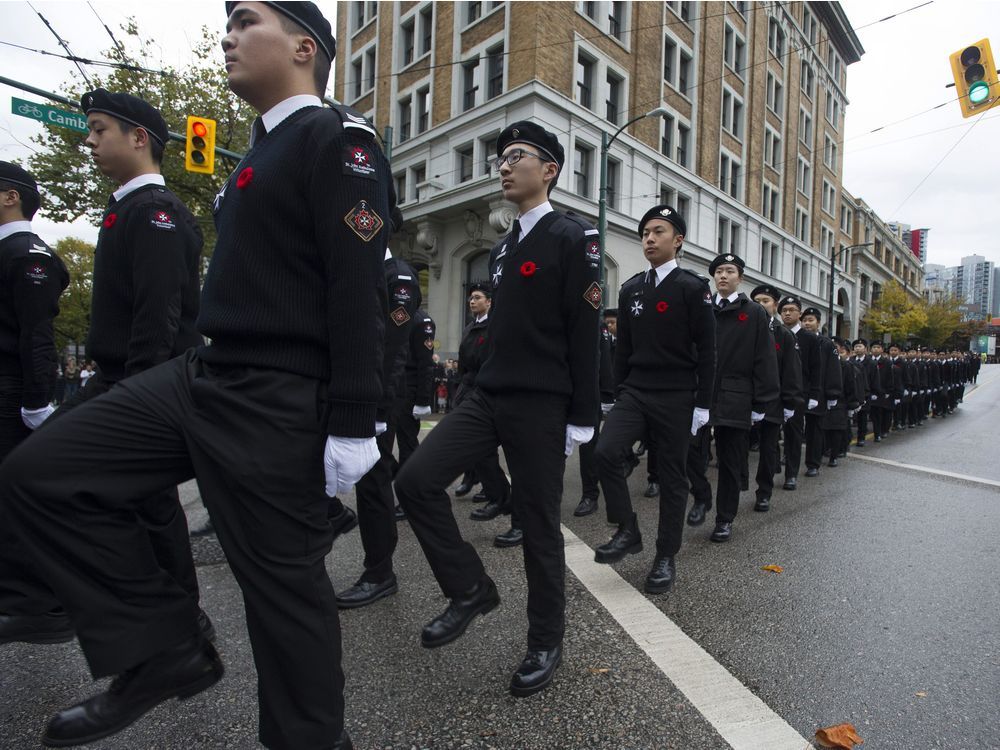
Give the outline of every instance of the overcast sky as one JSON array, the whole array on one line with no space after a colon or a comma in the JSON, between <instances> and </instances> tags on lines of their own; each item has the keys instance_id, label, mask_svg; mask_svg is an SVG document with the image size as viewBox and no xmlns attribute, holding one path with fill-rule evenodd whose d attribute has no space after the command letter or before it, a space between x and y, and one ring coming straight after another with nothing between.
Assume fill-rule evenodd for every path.
<instances>
[{"instance_id":1,"label":"overcast sky","mask_svg":"<svg viewBox=\"0 0 1000 750\"><path fill-rule=\"evenodd\" d=\"M1000 58L1000 3L941 0L881 23L868 24L919 4L922 0L846 0L842 4L866 51L860 62L848 67L846 130L844 137L844 184L850 193L867 201L882 218L930 228L928 262L956 265L962 256L976 253L1000 264L1000 239L992 223L1000 198L1000 106L977 118L963 119L951 81L949 54L985 37L990 37ZM129 15L135 16L146 35L156 28L158 46L149 53L165 65L181 66L189 60L191 43L203 23L218 29L221 38L226 20L221 2L168 2L144 3L90 0L102 20L116 33ZM39 2L33 3L79 56L97 58L112 42L87 2ZM0 45L0 70L5 76L54 90L76 72L72 63ZM0 2L3 20L0 41L60 52L54 37L25 2ZM10 96L34 98L0 83L0 159L25 158L30 138L41 126L11 113ZM50 241L69 234L95 241L96 228L81 222L67 227L38 218L35 229ZM961 137L961 142L916 192L909 195ZM335 16L335 1L318 2L330 19ZM946 102L945 106L930 112L924 111Z\"/></svg>"}]
</instances>

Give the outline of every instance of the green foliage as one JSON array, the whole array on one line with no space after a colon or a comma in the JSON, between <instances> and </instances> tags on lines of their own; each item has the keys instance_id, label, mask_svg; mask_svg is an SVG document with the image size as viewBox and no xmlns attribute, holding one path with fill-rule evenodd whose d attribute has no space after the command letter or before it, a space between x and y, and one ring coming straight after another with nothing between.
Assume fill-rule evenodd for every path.
<instances>
[{"instance_id":1,"label":"green foliage","mask_svg":"<svg viewBox=\"0 0 1000 750\"><path fill-rule=\"evenodd\" d=\"M60 240L54 244L53 248L66 265L70 276L70 284L59 299L60 312L54 322L57 351L64 352L67 346L78 347L84 344L89 330L95 246L80 239L68 237Z\"/></svg>"},{"instance_id":2,"label":"green foliage","mask_svg":"<svg viewBox=\"0 0 1000 750\"><path fill-rule=\"evenodd\" d=\"M913 335L926 324L926 314L923 303L916 303L912 301L906 290L895 281L890 281L884 286L877 302L870 307L863 321L875 334L882 335L888 333L893 341L904 342Z\"/></svg>"},{"instance_id":3,"label":"green foliage","mask_svg":"<svg viewBox=\"0 0 1000 750\"><path fill-rule=\"evenodd\" d=\"M103 77L91 76L93 85L142 97L160 110L172 132L184 134L187 114L208 117L217 120L216 145L238 152L245 151L254 114L250 107L236 97L228 88L219 38L205 26L201 31L201 38L193 43L191 63L179 69L166 66L150 57L149 51L157 48L153 39L145 37L132 19L123 29L125 56L117 48L106 51L106 59L163 71L163 74L116 69ZM43 133L33 139L42 149L29 159L30 169L44 190L43 215L55 221L70 221L85 216L96 224L100 221L109 196L115 187L96 169L84 144L85 135L64 128L46 127ZM215 175L194 174L184 170L184 143L170 140L165 151L162 168L167 185L188 207L198 219L205 237L204 256L207 260L214 248L215 234L211 211L214 197L235 165L230 160L217 158ZM73 80L63 87L62 94L76 101L89 88L83 81Z\"/></svg>"},{"instance_id":4,"label":"green foliage","mask_svg":"<svg viewBox=\"0 0 1000 750\"><path fill-rule=\"evenodd\" d=\"M962 325L962 313L958 309L960 301L952 296L938 299L926 305L927 323L916 333L923 343L937 349L944 345Z\"/></svg>"}]
</instances>

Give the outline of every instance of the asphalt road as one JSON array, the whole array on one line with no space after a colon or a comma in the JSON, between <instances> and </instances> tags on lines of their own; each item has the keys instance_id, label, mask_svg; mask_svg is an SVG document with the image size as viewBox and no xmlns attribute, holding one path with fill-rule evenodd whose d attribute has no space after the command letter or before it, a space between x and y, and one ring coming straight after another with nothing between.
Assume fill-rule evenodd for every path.
<instances>
[{"instance_id":1,"label":"asphalt road","mask_svg":"<svg viewBox=\"0 0 1000 750\"><path fill-rule=\"evenodd\" d=\"M524 578L520 550L495 550L490 541L506 522L469 522L470 502L454 501L461 529L479 550L504 602L452 646L429 651L419 647L419 628L445 605L409 528L402 523L396 563L400 592L370 607L342 614L347 680L347 723L358 749L454 748L631 750L810 747L817 727L852 722L868 748L975 750L1000 747L995 727L1000 701L999 470L994 444L1000 413L1000 367L987 367L956 414L867 446L862 455L896 462L887 464L851 457L814 479L801 478L798 492L776 491L770 514L752 513L753 492L745 492L730 544L709 543L710 524L686 531L674 592L655 598L640 593L655 533L656 500L638 499L640 525L650 541L645 552L609 568L590 564L590 550L611 536L601 513L580 520L571 516L581 491L576 456L567 465L563 512L570 554L565 660L551 689L527 699L510 698L506 684L523 651L526 625ZM93 748L256 748L256 682L238 589L213 536L194 541L204 606L216 623L227 678L211 690L185 702L161 705L138 724ZM10 645L0 649L0 749L33 748L48 716L95 690L76 643L51 646ZM360 536L355 531L337 541L327 563L336 588L352 584L361 568ZM204 523L195 485L181 487L193 529ZM644 466L629 481L637 498L645 488ZM969 476L963 480L896 464ZM765 727L776 730L781 740L766 739ZM783 567L781 574L761 570L771 563Z\"/></svg>"}]
</instances>

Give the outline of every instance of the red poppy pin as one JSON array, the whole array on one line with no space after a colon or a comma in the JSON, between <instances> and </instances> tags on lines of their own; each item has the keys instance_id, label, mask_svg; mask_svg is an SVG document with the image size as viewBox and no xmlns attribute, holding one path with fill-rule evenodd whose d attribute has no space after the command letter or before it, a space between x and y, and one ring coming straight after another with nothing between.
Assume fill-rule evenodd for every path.
<instances>
[{"instance_id":1,"label":"red poppy pin","mask_svg":"<svg viewBox=\"0 0 1000 750\"><path fill-rule=\"evenodd\" d=\"M242 189L246 188L253 180L253 171L252 167L246 167L238 175L236 183L237 188Z\"/></svg>"},{"instance_id":2,"label":"red poppy pin","mask_svg":"<svg viewBox=\"0 0 1000 750\"><path fill-rule=\"evenodd\" d=\"M477 340L477 345L481 345L485 343L485 339L483 336L479 336Z\"/></svg>"},{"instance_id":3,"label":"red poppy pin","mask_svg":"<svg viewBox=\"0 0 1000 750\"><path fill-rule=\"evenodd\" d=\"M738 321L743 322L747 321L749 316L746 313L742 312L738 314Z\"/></svg>"},{"instance_id":4,"label":"red poppy pin","mask_svg":"<svg viewBox=\"0 0 1000 750\"><path fill-rule=\"evenodd\" d=\"M530 277L534 275L537 271L537 267L535 263L530 261L527 261L521 265L520 270L521 275L525 277Z\"/></svg>"},{"instance_id":5,"label":"red poppy pin","mask_svg":"<svg viewBox=\"0 0 1000 750\"><path fill-rule=\"evenodd\" d=\"M109 213L105 218L103 222L103 228L111 228L115 223L117 219L117 215L114 213Z\"/></svg>"},{"instance_id":6,"label":"red poppy pin","mask_svg":"<svg viewBox=\"0 0 1000 750\"><path fill-rule=\"evenodd\" d=\"M781 348L780 344L776 342L775 345L776 352L781 350Z\"/></svg>"},{"instance_id":7,"label":"red poppy pin","mask_svg":"<svg viewBox=\"0 0 1000 750\"><path fill-rule=\"evenodd\" d=\"M659 301L656 305L656 309L658 313L663 313L667 311L669 306L665 301Z\"/></svg>"}]
</instances>

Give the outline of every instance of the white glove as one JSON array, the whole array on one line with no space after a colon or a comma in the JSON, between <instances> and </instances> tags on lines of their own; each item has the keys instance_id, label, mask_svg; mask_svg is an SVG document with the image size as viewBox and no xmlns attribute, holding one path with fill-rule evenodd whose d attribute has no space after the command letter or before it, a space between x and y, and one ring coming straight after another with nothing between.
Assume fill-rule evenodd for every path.
<instances>
[{"instance_id":1,"label":"white glove","mask_svg":"<svg viewBox=\"0 0 1000 750\"><path fill-rule=\"evenodd\" d=\"M909 394L911 393L907 390L904 390L904 397L911 395Z\"/></svg>"},{"instance_id":2,"label":"white glove","mask_svg":"<svg viewBox=\"0 0 1000 750\"><path fill-rule=\"evenodd\" d=\"M794 416L795 412L794 410L787 409L783 409L783 419L785 423Z\"/></svg>"},{"instance_id":3,"label":"white glove","mask_svg":"<svg viewBox=\"0 0 1000 750\"><path fill-rule=\"evenodd\" d=\"M21 408L21 414L22 420L25 426L32 430L37 429L56 409L50 404L43 407L35 409L31 409Z\"/></svg>"},{"instance_id":4,"label":"white glove","mask_svg":"<svg viewBox=\"0 0 1000 750\"><path fill-rule=\"evenodd\" d=\"M416 420L423 416L429 415L431 412L430 406L419 406L415 405L412 411L412 415Z\"/></svg>"},{"instance_id":5,"label":"white glove","mask_svg":"<svg viewBox=\"0 0 1000 750\"><path fill-rule=\"evenodd\" d=\"M894 405L899 405L901 402L901 400L899 399L895 399L894 401Z\"/></svg>"},{"instance_id":6,"label":"white glove","mask_svg":"<svg viewBox=\"0 0 1000 750\"><path fill-rule=\"evenodd\" d=\"M328 436L324 456L324 466L326 482L326 494L331 497L348 492L375 464L379 458L379 453L375 438L352 438Z\"/></svg>"},{"instance_id":7,"label":"white glove","mask_svg":"<svg viewBox=\"0 0 1000 750\"><path fill-rule=\"evenodd\" d=\"M818 405L818 401L814 399L809 399L807 403L807 410L811 410L815 409Z\"/></svg>"},{"instance_id":8,"label":"white glove","mask_svg":"<svg viewBox=\"0 0 1000 750\"><path fill-rule=\"evenodd\" d=\"M376 436L381 435L386 432L387 428L387 423L383 422L375 421L375 432Z\"/></svg>"},{"instance_id":9,"label":"white glove","mask_svg":"<svg viewBox=\"0 0 1000 750\"><path fill-rule=\"evenodd\" d=\"M601 414L606 415L610 413L614 405L614 402L601 402Z\"/></svg>"},{"instance_id":10,"label":"white glove","mask_svg":"<svg viewBox=\"0 0 1000 750\"><path fill-rule=\"evenodd\" d=\"M837 398L832 400L828 400L826 403L828 409L832 409L836 407L838 402Z\"/></svg>"},{"instance_id":11,"label":"white glove","mask_svg":"<svg viewBox=\"0 0 1000 750\"><path fill-rule=\"evenodd\" d=\"M877 399L877 396L873 396L870 396L869 401L871 403L875 403Z\"/></svg>"},{"instance_id":12,"label":"white glove","mask_svg":"<svg viewBox=\"0 0 1000 750\"><path fill-rule=\"evenodd\" d=\"M568 458L572 453L575 445L588 443L593 439L594 433L594 427L585 427L567 424L566 431L565 454Z\"/></svg>"},{"instance_id":13,"label":"white glove","mask_svg":"<svg viewBox=\"0 0 1000 750\"><path fill-rule=\"evenodd\" d=\"M695 407L693 413L691 431L692 436L696 435L699 429L708 423L710 419L710 411L706 409Z\"/></svg>"},{"instance_id":14,"label":"white glove","mask_svg":"<svg viewBox=\"0 0 1000 750\"><path fill-rule=\"evenodd\" d=\"M856 414L858 410L859 409L850 409L849 411L848 409L848 414L849 418L853 418Z\"/></svg>"},{"instance_id":15,"label":"white glove","mask_svg":"<svg viewBox=\"0 0 1000 750\"><path fill-rule=\"evenodd\" d=\"M760 422L764 419L765 415L764 413L760 413L751 411L751 423L756 424Z\"/></svg>"}]
</instances>

